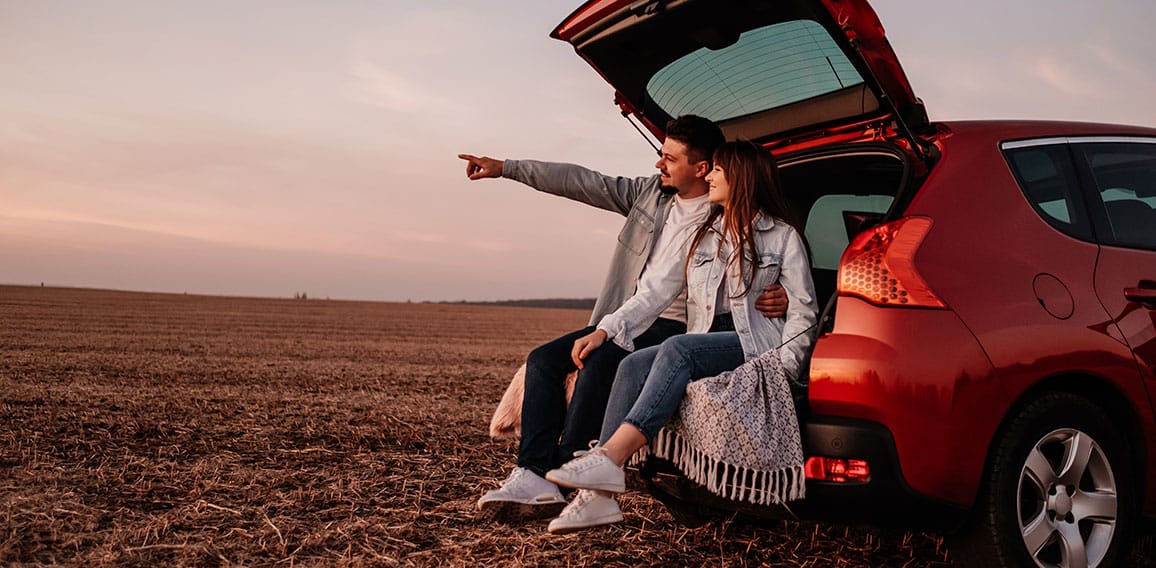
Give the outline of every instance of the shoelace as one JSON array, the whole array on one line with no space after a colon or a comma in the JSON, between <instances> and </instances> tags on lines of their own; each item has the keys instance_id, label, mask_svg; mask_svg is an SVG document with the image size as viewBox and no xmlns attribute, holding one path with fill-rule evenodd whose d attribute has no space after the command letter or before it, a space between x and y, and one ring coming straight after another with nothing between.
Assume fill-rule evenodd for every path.
<instances>
[{"instance_id":1,"label":"shoelace","mask_svg":"<svg viewBox=\"0 0 1156 568\"><path fill-rule=\"evenodd\" d=\"M562 465L562 469L574 471L581 471L597 465L600 461L593 458L594 454L604 456L605 452L600 446L598 440L592 440L589 444L589 450L578 450L573 453L575 459L567 463Z\"/></svg>"},{"instance_id":2,"label":"shoelace","mask_svg":"<svg viewBox=\"0 0 1156 568\"><path fill-rule=\"evenodd\" d=\"M573 458L579 458L584 456L590 453L599 446L599 441L596 439L590 441L588 445L588 449L584 450L578 450L573 452L572 455Z\"/></svg>"},{"instance_id":3,"label":"shoelace","mask_svg":"<svg viewBox=\"0 0 1156 568\"><path fill-rule=\"evenodd\" d=\"M521 477L529 470L519 467L514 469L506 479L502 482L501 486L505 487Z\"/></svg>"},{"instance_id":4,"label":"shoelace","mask_svg":"<svg viewBox=\"0 0 1156 568\"><path fill-rule=\"evenodd\" d=\"M589 451L584 455L573 460L563 465L562 469L573 471L582 471L596 466L606 459L603 451L598 447Z\"/></svg>"},{"instance_id":5,"label":"shoelace","mask_svg":"<svg viewBox=\"0 0 1156 568\"><path fill-rule=\"evenodd\" d=\"M578 490L576 496L563 510L558 516L567 518L576 516L579 510L589 503L596 495L592 490Z\"/></svg>"}]
</instances>

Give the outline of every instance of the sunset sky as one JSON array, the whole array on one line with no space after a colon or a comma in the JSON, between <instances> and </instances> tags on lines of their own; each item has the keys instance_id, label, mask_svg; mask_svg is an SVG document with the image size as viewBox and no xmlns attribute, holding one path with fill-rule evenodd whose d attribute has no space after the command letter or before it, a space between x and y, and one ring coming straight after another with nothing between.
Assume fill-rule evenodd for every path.
<instances>
[{"instance_id":1,"label":"sunset sky","mask_svg":"<svg viewBox=\"0 0 1156 568\"><path fill-rule=\"evenodd\" d=\"M653 172L654 152L615 110L611 88L565 44L548 38L549 31L578 5L578 0L467 1L459 0L274 0L158 2L154 0L0 0L0 282L198 293L285 297L303 291L314 297L384 300L475 300L595 296L622 218L537 192L509 180L467 181L458 152L576 162L613 174L647 175ZM1156 125L1156 46L1149 26L1156 22L1156 1L1070 2L1039 0L944 2L874 0L874 5L912 83L934 120L978 118L1045 118Z\"/></svg>"}]
</instances>

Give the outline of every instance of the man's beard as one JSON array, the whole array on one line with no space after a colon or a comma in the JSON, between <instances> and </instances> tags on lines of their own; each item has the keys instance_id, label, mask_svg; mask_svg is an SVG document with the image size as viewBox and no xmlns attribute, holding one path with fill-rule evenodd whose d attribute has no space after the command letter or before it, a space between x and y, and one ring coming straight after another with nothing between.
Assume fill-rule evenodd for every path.
<instances>
[{"instance_id":1,"label":"man's beard","mask_svg":"<svg viewBox=\"0 0 1156 568\"><path fill-rule=\"evenodd\" d=\"M659 187L661 192L667 195L674 195L678 193L678 189L672 186L667 185L663 185Z\"/></svg>"}]
</instances>

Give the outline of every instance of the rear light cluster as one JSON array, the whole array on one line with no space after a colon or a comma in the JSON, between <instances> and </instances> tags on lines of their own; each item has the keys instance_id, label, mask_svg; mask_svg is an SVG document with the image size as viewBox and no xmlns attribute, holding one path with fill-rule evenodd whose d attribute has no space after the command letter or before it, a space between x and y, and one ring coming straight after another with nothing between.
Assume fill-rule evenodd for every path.
<instances>
[{"instance_id":1,"label":"rear light cluster","mask_svg":"<svg viewBox=\"0 0 1156 568\"><path fill-rule=\"evenodd\" d=\"M805 478L838 483L866 483L870 481L870 468L868 462L864 460L829 458L825 457L809 457L805 463Z\"/></svg>"},{"instance_id":2,"label":"rear light cluster","mask_svg":"<svg viewBox=\"0 0 1156 568\"><path fill-rule=\"evenodd\" d=\"M932 292L914 266L914 255L932 225L931 219L921 217L906 217L862 232L853 239L841 258L838 281L838 294L858 296L876 305L933 308L945 308L945 304Z\"/></svg>"}]
</instances>

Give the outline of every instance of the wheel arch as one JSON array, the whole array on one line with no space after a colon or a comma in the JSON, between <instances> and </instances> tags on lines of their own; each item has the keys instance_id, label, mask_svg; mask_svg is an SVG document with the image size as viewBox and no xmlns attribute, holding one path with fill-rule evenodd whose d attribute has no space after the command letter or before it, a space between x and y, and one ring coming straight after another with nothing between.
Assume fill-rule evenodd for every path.
<instances>
[{"instance_id":1,"label":"wheel arch","mask_svg":"<svg viewBox=\"0 0 1156 568\"><path fill-rule=\"evenodd\" d=\"M1024 409L1027 405L1048 393L1067 393L1081 397L1103 409L1114 425L1125 434L1130 464L1137 475L1134 489L1143 503L1145 489L1143 481L1148 470L1145 435L1137 411L1119 386L1107 379L1090 373L1071 372L1051 376L1037 382L1017 396L1009 406L996 431L986 453L984 467L985 473L991 467L997 445L995 441L1005 434L1010 424Z\"/></svg>"},{"instance_id":2,"label":"wheel arch","mask_svg":"<svg viewBox=\"0 0 1156 568\"><path fill-rule=\"evenodd\" d=\"M1007 409L989 444L980 490L961 530L947 535L959 566L989 566L994 558L1002 564L1030 565L1028 557L1019 558L1026 551L1016 544L1021 537L1013 532L1016 520L1009 520L1006 505L1009 498L1022 500L1021 490L1014 490L1014 479L1019 477L1020 458L1008 453L1023 451L1025 439L1030 449L1031 439L1012 435L1013 430L1026 427L1045 434L1050 428L1063 427L1065 416L1080 416L1079 422L1091 427L1101 421L1122 435L1113 438L1124 474L1125 486L1135 495L1118 502L1119 507L1130 502L1117 519L1130 519L1129 523L1118 525L1120 541L1113 535L1112 546L1104 553L1113 555L1106 565L1113 565L1128 556L1143 520L1139 497L1146 491L1142 481L1145 467L1143 418L1130 402L1126 387L1093 373L1065 372L1038 381L1017 395ZM1066 406L1067 413L1056 411Z\"/></svg>"}]
</instances>

